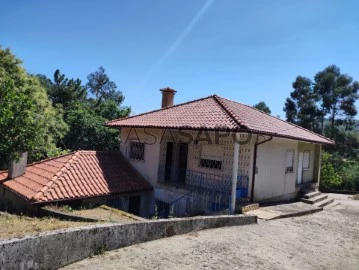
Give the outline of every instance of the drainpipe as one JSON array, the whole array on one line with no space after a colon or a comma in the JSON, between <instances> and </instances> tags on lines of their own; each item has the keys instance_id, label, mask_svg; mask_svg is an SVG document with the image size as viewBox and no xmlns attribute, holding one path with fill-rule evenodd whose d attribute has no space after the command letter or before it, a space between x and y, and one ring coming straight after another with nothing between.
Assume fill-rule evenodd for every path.
<instances>
[{"instance_id":1,"label":"drainpipe","mask_svg":"<svg viewBox=\"0 0 359 270\"><path fill-rule=\"evenodd\" d=\"M236 194L237 182L238 170L239 152L239 144L235 139L234 146L234 154L233 158L232 175L232 180L231 199L231 204L229 210L229 214L233 215L234 213L235 215Z\"/></svg>"},{"instance_id":2,"label":"drainpipe","mask_svg":"<svg viewBox=\"0 0 359 270\"><path fill-rule=\"evenodd\" d=\"M272 135L270 138L261 142L255 144L254 149L253 167L252 176L251 194L251 200L253 203L254 194L254 190L255 178L256 172L257 158L257 154L258 146L267 142L271 141L273 139Z\"/></svg>"}]
</instances>

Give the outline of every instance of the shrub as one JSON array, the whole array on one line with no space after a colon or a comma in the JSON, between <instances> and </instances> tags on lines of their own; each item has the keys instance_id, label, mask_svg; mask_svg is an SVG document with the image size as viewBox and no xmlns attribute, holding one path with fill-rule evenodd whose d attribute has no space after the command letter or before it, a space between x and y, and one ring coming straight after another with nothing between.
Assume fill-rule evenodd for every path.
<instances>
[{"instance_id":1,"label":"shrub","mask_svg":"<svg viewBox=\"0 0 359 270\"><path fill-rule=\"evenodd\" d=\"M341 176L336 172L333 162L333 157L332 155L327 153L323 153L322 155L321 172L320 184L320 188L329 189L338 189L342 186L343 180Z\"/></svg>"},{"instance_id":2,"label":"shrub","mask_svg":"<svg viewBox=\"0 0 359 270\"><path fill-rule=\"evenodd\" d=\"M332 189L354 191L359 191L359 160L347 160L337 156L327 153L323 153L322 156L321 174L320 185L320 189Z\"/></svg>"}]
</instances>

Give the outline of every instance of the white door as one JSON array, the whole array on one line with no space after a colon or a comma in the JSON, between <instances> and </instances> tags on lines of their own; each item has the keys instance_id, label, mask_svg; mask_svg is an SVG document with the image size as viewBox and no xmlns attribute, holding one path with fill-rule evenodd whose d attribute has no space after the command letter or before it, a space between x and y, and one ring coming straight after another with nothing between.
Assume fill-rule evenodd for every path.
<instances>
[{"instance_id":1,"label":"white door","mask_svg":"<svg viewBox=\"0 0 359 270\"><path fill-rule=\"evenodd\" d=\"M297 184L301 184L302 183L302 179L303 165L303 152L299 152L298 162L297 177Z\"/></svg>"}]
</instances>

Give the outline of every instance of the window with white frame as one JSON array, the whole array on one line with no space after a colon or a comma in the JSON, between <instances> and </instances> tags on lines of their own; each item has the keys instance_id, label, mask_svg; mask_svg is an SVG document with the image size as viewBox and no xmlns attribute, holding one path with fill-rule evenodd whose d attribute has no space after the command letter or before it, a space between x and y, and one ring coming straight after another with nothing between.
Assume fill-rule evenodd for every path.
<instances>
[{"instance_id":1,"label":"window with white frame","mask_svg":"<svg viewBox=\"0 0 359 270\"><path fill-rule=\"evenodd\" d=\"M133 160L144 160L144 154L145 144L140 142L131 141L130 143L130 147L129 158Z\"/></svg>"},{"instance_id":2,"label":"window with white frame","mask_svg":"<svg viewBox=\"0 0 359 270\"><path fill-rule=\"evenodd\" d=\"M303 169L305 170L309 170L310 168L310 159L311 151L304 151L303 156Z\"/></svg>"},{"instance_id":3,"label":"window with white frame","mask_svg":"<svg viewBox=\"0 0 359 270\"><path fill-rule=\"evenodd\" d=\"M202 145L201 149L200 164L201 167L217 169L222 169L223 155L223 147L220 145L215 145L205 144L207 145Z\"/></svg>"},{"instance_id":4,"label":"window with white frame","mask_svg":"<svg viewBox=\"0 0 359 270\"><path fill-rule=\"evenodd\" d=\"M286 157L286 172L290 172L290 173L294 172L294 150L287 150Z\"/></svg>"}]
</instances>

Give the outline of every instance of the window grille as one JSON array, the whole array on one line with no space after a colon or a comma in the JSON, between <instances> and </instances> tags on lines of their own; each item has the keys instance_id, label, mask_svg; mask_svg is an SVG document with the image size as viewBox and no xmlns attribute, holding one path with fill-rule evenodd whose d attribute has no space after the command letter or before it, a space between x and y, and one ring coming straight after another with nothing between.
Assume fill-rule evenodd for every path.
<instances>
[{"instance_id":1,"label":"window grille","mask_svg":"<svg viewBox=\"0 0 359 270\"><path fill-rule=\"evenodd\" d=\"M140 142L130 142L130 151L129 155L130 159L137 160L144 160L144 152L145 144Z\"/></svg>"}]
</instances>

